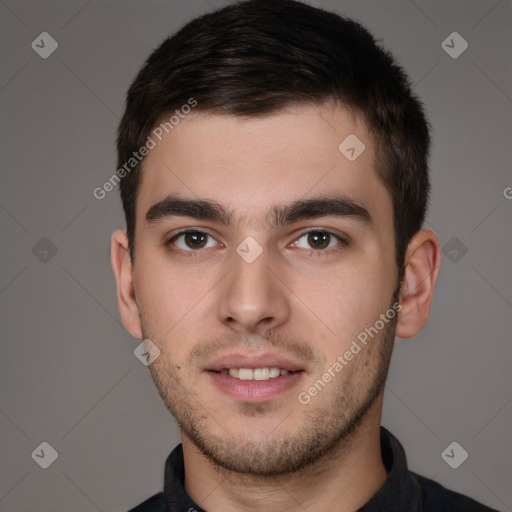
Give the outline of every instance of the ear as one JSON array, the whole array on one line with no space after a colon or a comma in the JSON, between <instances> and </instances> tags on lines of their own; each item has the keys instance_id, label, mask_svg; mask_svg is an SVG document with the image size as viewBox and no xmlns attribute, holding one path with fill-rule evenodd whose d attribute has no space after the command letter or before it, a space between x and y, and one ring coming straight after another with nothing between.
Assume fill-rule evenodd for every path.
<instances>
[{"instance_id":1,"label":"ear","mask_svg":"<svg viewBox=\"0 0 512 512\"><path fill-rule=\"evenodd\" d=\"M399 313L396 330L396 336L402 338L410 338L417 334L423 327L429 318L435 286L439 273L441 261L441 250L439 241L436 235L430 230L420 230L411 240L408 246L405 257L405 271L400 294L402 308Z\"/></svg>"},{"instance_id":2,"label":"ear","mask_svg":"<svg viewBox=\"0 0 512 512\"><path fill-rule=\"evenodd\" d=\"M111 262L117 283L117 289L118 305L122 321L124 326L129 333L136 338L143 339L140 321L139 310L135 296L133 282L133 271L131 258L129 253L127 233L122 230L118 230L113 233L111 241Z\"/></svg>"}]
</instances>

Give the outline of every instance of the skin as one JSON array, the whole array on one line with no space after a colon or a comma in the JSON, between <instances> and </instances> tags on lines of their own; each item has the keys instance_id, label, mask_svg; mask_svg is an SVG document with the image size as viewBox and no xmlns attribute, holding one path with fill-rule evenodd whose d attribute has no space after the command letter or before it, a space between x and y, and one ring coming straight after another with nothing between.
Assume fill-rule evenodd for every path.
<instances>
[{"instance_id":1,"label":"skin","mask_svg":"<svg viewBox=\"0 0 512 512\"><path fill-rule=\"evenodd\" d=\"M189 115L147 155L137 200L134 263L130 259L125 231L119 230L112 235L112 264L117 280L119 309L126 329L137 339L149 338L162 352L149 368L161 397L180 425L185 462L185 488L191 499L207 511L355 510L366 503L384 483L387 475L381 459L379 436L384 385L395 334L403 339L416 335L427 321L440 263L440 245L434 233L423 229L410 240L405 259L405 277L399 284L394 249L392 198L374 170L378 160L373 143L361 120L339 105L296 105L269 116L245 119L199 112ZM255 355L274 352L300 363L302 371L292 387L269 399L253 402L233 398L217 388L205 368L217 357L233 352ZM328 194L343 195L370 212L371 223L352 216L323 216L276 227L268 222L268 212L275 206ZM183 199L212 199L233 212L231 225L179 215L146 222L147 211L171 194ZM309 390L366 327L373 326L398 297L402 310L306 405L297 400L298 393ZM355 161L348 161L337 146L350 134L356 134L367 148ZM263 250L251 264L245 261L235 250L250 235ZM332 236L320 249L306 232L311 228L343 237L347 244ZM167 244L182 228L195 228L211 238L179 238ZM198 241L208 240L203 248L195 248Z\"/></svg>"}]
</instances>

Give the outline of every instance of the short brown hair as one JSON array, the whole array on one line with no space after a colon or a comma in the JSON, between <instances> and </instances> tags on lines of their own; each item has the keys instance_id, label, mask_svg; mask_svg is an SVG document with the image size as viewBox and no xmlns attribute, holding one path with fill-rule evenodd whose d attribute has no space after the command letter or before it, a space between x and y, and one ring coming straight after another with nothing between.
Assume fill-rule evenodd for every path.
<instances>
[{"instance_id":1,"label":"short brown hair","mask_svg":"<svg viewBox=\"0 0 512 512\"><path fill-rule=\"evenodd\" d=\"M194 98L197 104L194 110L248 117L256 117L275 113L293 103L322 103L331 99L357 112L365 122L376 143L378 162L377 172L392 196L394 220L396 261L402 275L405 251L411 238L421 227L425 216L430 188L428 175L429 127L420 102L412 92L407 76L388 51L384 50L364 27L351 19L292 0L249 0L236 3L194 19L160 45L147 59L128 91L125 111L119 127L117 144L119 168L131 158L133 152L143 146L150 132L162 119ZM134 257L135 210L142 161L120 181L120 190L126 219L130 253Z\"/></svg>"}]
</instances>

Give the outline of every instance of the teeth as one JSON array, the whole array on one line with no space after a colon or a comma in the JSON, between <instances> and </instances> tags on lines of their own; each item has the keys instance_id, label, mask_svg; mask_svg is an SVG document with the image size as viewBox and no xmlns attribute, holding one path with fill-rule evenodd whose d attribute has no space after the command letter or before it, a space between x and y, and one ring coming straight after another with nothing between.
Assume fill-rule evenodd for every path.
<instances>
[{"instance_id":1,"label":"teeth","mask_svg":"<svg viewBox=\"0 0 512 512\"><path fill-rule=\"evenodd\" d=\"M253 369L247 368L237 368L223 369L219 372L224 375L229 375L232 377L237 378L241 380L256 380L261 381L270 379L278 377L281 375L286 375L290 373L287 369L280 369L276 367L264 367L262 368L257 368Z\"/></svg>"},{"instance_id":2,"label":"teeth","mask_svg":"<svg viewBox=\"0 0 512 512\"><path fill-rule=\"evenodd\" d=\"M254 378L254 374L252 369L240 368L238 371L238 378L241 380L251 380Z\"/></svg>"},{"instance_id":3,"label":"teeth","mask_svg":"<svg viewBox=\"0 0 512 512\"><path fill-rule=\"evenodd\" d=\"M271 378L275 378L279 376L280 375L280 371L279 368L278 368L273 367L269 369L269 377Z\"/></svg>"},{"instance_id":4,"label":"teeth","mask_svg":"<svg viewBox=\"0 0 512 512\"><path fill-rule=\"evenodd\" d=\"M255 380L268 380L270 377L270 372L269 368L264 367L266 368L262 368L254 369L253 374L254 381Z\"/></svg>"}]
</instances>

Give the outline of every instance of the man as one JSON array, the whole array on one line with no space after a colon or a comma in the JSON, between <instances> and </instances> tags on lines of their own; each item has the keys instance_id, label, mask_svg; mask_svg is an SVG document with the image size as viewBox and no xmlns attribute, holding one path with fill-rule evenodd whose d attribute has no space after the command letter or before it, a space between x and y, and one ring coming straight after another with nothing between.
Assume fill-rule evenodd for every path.
<instances>
[{"instance_id":1,"label":"man","mask_svg":"<svg viewBox=\"0 0 512 512\"><path fill-rule=\"evenodd\" d=\"M118 138L119 178L127 229L112 236L112 262L117 281L120 312L127 331L144 341L152 376L162 399L179 424L182 442L166 459L164 490L132 510L137 511L388 511L482 511L488 508L408 470L403 449L391 433L380 426L384 387L395 337L408 338L418 333L427 321L440 264L440 243L432 231L422 229L429 192L428 166L429 130L420 102L412 95L405 73L358 23L298 2L255 0L229 6L192 21L152 53L130 88Z\"/></svg>"}]
</instances>

